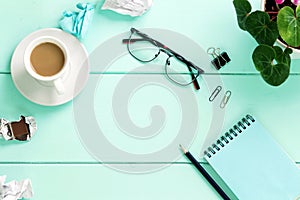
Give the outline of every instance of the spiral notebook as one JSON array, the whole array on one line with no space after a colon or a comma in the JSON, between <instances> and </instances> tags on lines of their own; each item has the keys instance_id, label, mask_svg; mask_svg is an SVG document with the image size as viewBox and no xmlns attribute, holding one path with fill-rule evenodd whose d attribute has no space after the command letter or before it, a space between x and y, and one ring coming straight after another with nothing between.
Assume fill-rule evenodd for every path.
<instances>
[{"instance_id":1,"label":"spiral notebook","mask_svg":"<svg viewBox=\"0 0 300 200\"><path fill-rule=\"evenodd\" d=\"M239 200L251 200L255 199L264 200L296 200L300 199L300 168L296 165L276 142L262 125L250 115L247 115L239 121L204 152L206 160L229 187Z\"/></svg>"}]
</instances>

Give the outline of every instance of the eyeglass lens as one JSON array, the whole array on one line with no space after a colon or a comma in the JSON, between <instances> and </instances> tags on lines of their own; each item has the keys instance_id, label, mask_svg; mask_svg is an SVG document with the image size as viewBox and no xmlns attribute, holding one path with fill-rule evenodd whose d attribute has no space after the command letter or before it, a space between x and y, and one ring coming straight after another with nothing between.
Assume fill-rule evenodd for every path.
<instances>
[{"instance_id":1,"label":"eyeglass lens","mask_svg":"<svg viewBox=\"0 0 300 200\"><path fill-rule=\"evenodd\" d=\"M148 40L133 32L130 37L128 44L127 43L128 50L132 56L136 58L138 60L144 62L149 62L155 59L158 55L160 51L160 49L154 44Z\"/></svg>"},{"instance_id":2,"label":"eyeglass lens","mask_svg":"<svg viewBox=\"0 0 300 200\"><path fill-rule=\"evenodd\" d=\"M165 70L167 77L177 84L185 86L191 84L198 76L199 75L197 71L192 68L189 68L193 71L190 71L186 64L182 62L175 58L175 57L172 56L168 58L165 65ZM194 73L194 77L192 79L191 77L191 73Z\"/></svg>"}]
</instances>

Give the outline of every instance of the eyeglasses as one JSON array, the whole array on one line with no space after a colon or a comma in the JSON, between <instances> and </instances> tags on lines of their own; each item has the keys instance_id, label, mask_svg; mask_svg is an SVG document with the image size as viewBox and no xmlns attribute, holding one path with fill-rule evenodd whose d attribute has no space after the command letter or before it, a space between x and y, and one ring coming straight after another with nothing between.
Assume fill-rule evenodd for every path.
<instances>
[{"instance_id":1,"label":"eyeglasses","mask_svg":"<svg viewBox=\"0 0 300 200\"><path fill-rule=\"evenodd\" d=\"M165 45L158 41L153 39L144 33L134 28L131 28L131 34L129 39L123 39L123 43L126 43L128 51L131 55L133 57L137 60L144 63L153 61L155 59L160 55L160 52L166 53L168 57L165 64L165 72L168 78L175 83L182 86L186 86L192 83L194 84L195 89L199 90L200 89L199 85L197 81L197 77L205 71L186 59L182 56L169 48Z\"/></svg>"}]
</instances>

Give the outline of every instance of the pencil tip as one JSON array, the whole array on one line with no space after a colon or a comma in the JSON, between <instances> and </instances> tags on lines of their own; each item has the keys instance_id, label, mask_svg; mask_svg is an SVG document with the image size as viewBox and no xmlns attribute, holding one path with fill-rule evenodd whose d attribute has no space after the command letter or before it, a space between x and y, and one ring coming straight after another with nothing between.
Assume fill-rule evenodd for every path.
<instances>
[{"instance_id":1,"label":"pencil tip","mask_svg":"<svg viewBox=\"0 0 300 200\"><path fill-rule=\"evenodd\" d=\"M184 146L180 144L179 146L184 153L187 153L187 150L183 147Z\"/></svg>"}]
</instances>

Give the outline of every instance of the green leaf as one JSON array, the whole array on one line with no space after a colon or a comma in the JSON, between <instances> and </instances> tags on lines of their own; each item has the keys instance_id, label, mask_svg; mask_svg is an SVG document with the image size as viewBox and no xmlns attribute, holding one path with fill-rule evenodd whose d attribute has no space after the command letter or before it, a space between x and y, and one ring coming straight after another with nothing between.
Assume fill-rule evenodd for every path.
<instances>
[{"instance_id":1,"label":"green leaf","mask_svg":"<svg viewBox=\"0 0 300 200\"><path fill-rule=\"evenodd\" d=\"M275 59L277 62L278 63L282 63L288 65L289 67L291 63L291 59L290 55L293 51L289 48L286 48L283 52L282 48L278 47L279 46L275 46L273 47L276 53L275 55Z\"/></svg>"},{"instance_id":2,"label":"green leaf","mask_svg":"<svg viewBox=\"0 0 300 200\"><path fill-rule=\"evenodd\" d=\"M300 46L300 6L297 6L296 10L296 14L294 11L291 7L287 6L283 7L285 8L280 9L280 10L277 17L277 22L280 35L282 38L288 45L296 47Z\"/></svg>"},{"instance_id":3,"label":"green leaf","mask_svg":"<svg viewBox=\"0 0 300 200\"><path fill-rule=\"evenodd\" d=\"M289 54L291 53L290 49L286 49L283 51L280 47L276 47L272 48L271 46L265 45L259 45L254 51L252 55L252 58L254 63L257 70L260 71L262 78L269 84L275 86L277 86L281 84L286 80L289 75L290 67L290 56ZM276 62L277 60L277 64L273 64L275 58Z\"/></svg>"},{"instance_id":4,"label":"green leaf","mask_svg":"<svg viewBox=\"0 0 300 200\"><path fill-rule=\"evenodd\" d=\"M279 64L273 65L269 64L271 65L267 66L266 67L261 73L262 76L265 81L269 84L274 86L278 86L280 85L288 78L289 74L290 67L285 64Z\"/></svg>"},{"instance_id":5,"label":"green leaf","mask_svg":"<svg viewBox=\"0 0 300 200\"><path fill-rule=\"evenodd\" d=\"M259 44L264 44L272 46L275 42L276 40L279 36L279 34L276 22L270 20L270 18L268 14L262 11L256 11L252 13L246 18L245 25L247 30L256 40Z\"/></svg>"},{"instance_id":6,"label":"green leaf","mask_svg":"<svg viewBox=\"0 0 300 200\"><path fill-rule=\"evenodd\" d=\"M239 27L243 30L246 30L245 23L247 17L251 11L252 8L251 7L250 3L246 0L234 0L233 3L236 11L238 23Z\"/></svg>"},{"instance_id":7,"label":"green leaf","mask_svg":"<svg viewBox=\"0 0 300 200\"><path fill-rule=\"evenodd\" d=\"M274 49L270 46L266 45L258 45L260 46L256 47L252 55L252 58L255 66L257 70L261 72L267 66L274 60L276 53Z\"/></svg>"}]
</instances>

